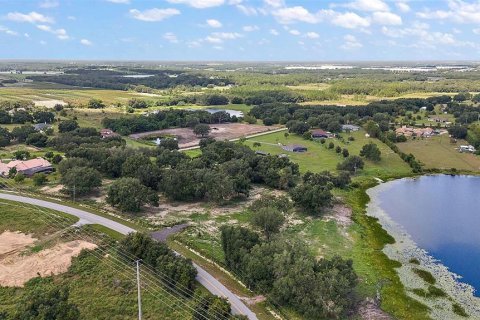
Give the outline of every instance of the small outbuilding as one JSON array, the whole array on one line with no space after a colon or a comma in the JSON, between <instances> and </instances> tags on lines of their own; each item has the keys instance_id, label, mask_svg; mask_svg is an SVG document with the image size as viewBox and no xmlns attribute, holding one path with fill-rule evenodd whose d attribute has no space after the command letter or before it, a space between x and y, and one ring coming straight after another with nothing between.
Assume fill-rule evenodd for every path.
<instances>
[{"instance_id":1,"label":"small outbuilding","mask_svg":"<svg viewBox=\"0 0 480 320\"><path fill-rule=\"evenodd\" d=\"M262 156L266 156L270 155L270 153L263 151L255 151L255 154Z\"/></svg>"},{"instance_id":2,"label":"small outbuilding","mask_svg":"<svg viewBox=\"0 0 480 320\"><path fill-rule=\"evenodd\" d=\"M110 129L101 129L100 132L101 137L104 139L106 138L118 136L119 135L112 130Z\"/></svg>"},{"instance_id":3,"label":"small outbuilding","mask_svg":"<svg viewBox=\"0 0 480 320\"><path fill-rule=\"evenodd\" d=\"M50 127L51 129L51 125L46 123L38 123L33 125L34 130L40 132L44 132L44 131L49 129Z\"/></svg>"},{"instance_id":4,"label":"small outbuilding","mask_svg":"<svg viewBox=\"0 0 480 320\"><path fill-rule=\"evenodd\" d=\"M352 132L357 131L361 128L360 127L355 125L349 124L346 124L342 125L342 131L350 131Z\"/></svg>"},{"instance_id":5,"label":"small outbuilding","mask_svg":"<svg viewBox=\"0 0 480 320\"><path fill-rule=\"evenodd\" d=\"M285 151L296 152L300 153L301 152L306 152L308 150L305 146L297 144L293 144L291 145L287 145L283 146L283 148Z\"/></svg>"}]
</instances>

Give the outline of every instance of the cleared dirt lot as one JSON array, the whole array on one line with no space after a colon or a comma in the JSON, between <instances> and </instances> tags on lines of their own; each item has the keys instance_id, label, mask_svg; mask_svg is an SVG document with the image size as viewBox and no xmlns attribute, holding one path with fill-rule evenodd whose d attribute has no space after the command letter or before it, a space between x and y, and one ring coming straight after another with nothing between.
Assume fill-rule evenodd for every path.
<instances>
[{"instance_id":1,"label":"cleared dirt lot","mask_svg":"<svg viewBox=\"0 0 480 320\"><path fill-rule=\"evenodd\" d=\"M211 131L209 136L218 140L228 140L242 137L273 130L279 127L245 124L246 123L224 123L222 124L210 124ZM130 135L130 138L138 140L139 139L144 139L150 137L156 137L161 135L176 136L179 144L179 148L185 148L197 146L199 144L200 138L196 136L191 128L176 128L172 129L168 129L139 133Z\"/></svg>"},{"instance_id":2,"label":"cleared dirt lot","mask_svg":"<svg viewBox=\"0 0 480 320\"><path fill-rule=\"evenodd\" d=\"M31 236L18 232L5 231L0 236L0 286L9 286L22 287L29 279L39 276L48 276L61 273L66 272L71 263L72 257L78 256L83 249L93 249L97 247L95 244L80 240L76 240L57 244L51 248L45 249L35 253L29 253L27 248L34 244L37 240Z\"/></svg>"}]
</instances>

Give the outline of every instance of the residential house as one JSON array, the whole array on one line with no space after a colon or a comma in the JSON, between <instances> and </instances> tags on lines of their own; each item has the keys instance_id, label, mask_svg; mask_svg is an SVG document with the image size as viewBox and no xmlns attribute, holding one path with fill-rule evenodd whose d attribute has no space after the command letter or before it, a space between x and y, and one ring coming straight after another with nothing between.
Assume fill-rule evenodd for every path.
<instances>
[{"instance_id":1,"label":"residential house","mask_svg":"<svg viewBox=\"0 0 480 320\"><path fill-rule=\"evenodd\" d=\"M290 145L286 145L282 147L284 150L292 152L306 152L308 150L305 146L297 144L292 144Z\"/></svg>"},{"instance_id":2,"label":"residential house","mask_svg":"<svg viewBox=\"0 0 480 320\"><path fill-rule=\"evenodd\" d=\"M42 158L35 158L37 159L24 160L26 161L19 160L15 160L8 163L0 163L0 175L7 176L12 168L16 168L17 173L21 173L27 176L31 176L37 173L43 172L48 173L53 171L53 166L46 160Z\"/></svg>"},{"instance_id":3,"label":"residential house","mask_svg":"<svg viewBox=\"0 0 480 320\"><path fill-rule=\"evenodd\" d=\"M270 155L270 153L263 151L255 151L255 154L262 156L266 156Z\"/></svg>"},{"instance_id":4,"label":"residential house","mask_svg":"<svg viewBox=\"0 0 480 320\"><path fill-rule=\"evenodd\" d=\"M429 137L435 134L435 130L429 127L425 128L413 128L405 126L400 127L402 128L397 128L396 131L396 135L398 136L402 135L408 137L414 137L412 136L419 137Z\"/></svg>"},{"instance_id":5,"label":"residential house","mask_svg":"<svg viewBox=\"0 0 480 320\"><path fill-rule=\"evenodd\" d=\"M110 129L101 129L100 132L100 134L102 138L103 139L111 137L119 136L120 135L114 132Z\"/></svg>"},{"instance_id":6,"label":"residential house","mask_svg":"<svg viewBox=\"0 0 480 320\"><path fill-rule=\"evenodd\" d=\"M311 137L314 139L328 138L331 137L331 134L323 130L319 129L315 130L314 129L311 133Z\"/></svg>"},{"instance_id":7,"label":"residential house","mask_svg":"<svg viewBox=\"0 0 480 320\"><path fill-rule=\"evenodd\" d=\"M34 124L33 127L35 131L43 132L46 131L46 130L51 128L51 125L46 123L36 123L38 124Z\"/></svg>"},{"instance_id":8,"label":"residential house","mask_svg":"<svg viewBox=\"0 0 480 320\"><path fill-rule=\"evenodd\" d=\"M352 132L357 131L361 128L358 126L349 124L345 124L343 125L342 126L342 131L350 131Z\"/></svg>"},{"instance_id":9,"label":"residential house","mask_svg":"<svg viewBox=\"0 0 480 320\"><path fill-rule=\"evenodd\" d=\"M446 118L436 117L431 117L433 118L429 118L428 120L433 122L440 123L448 123L449 121L450 120Z\"/></svg>"}]
</instances>

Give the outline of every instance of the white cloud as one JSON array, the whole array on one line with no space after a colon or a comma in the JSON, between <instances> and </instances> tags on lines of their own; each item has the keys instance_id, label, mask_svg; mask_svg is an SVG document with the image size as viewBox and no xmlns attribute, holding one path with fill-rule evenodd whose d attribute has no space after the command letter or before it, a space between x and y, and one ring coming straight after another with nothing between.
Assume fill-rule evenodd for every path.
<instances>
[{"instance_id":1,"label":"white cloud","mask_svg":"<svg viewBox=\"0 0 480 320\"><path fill-rule=\"evenodd\" d=\"M219 21L215 19L207 19L206 21L207 25L213 28L218 28L222 27L222 23Z\"/></svg>"},{"instance_id":2,"label":"white cloud","mask_svg":"<svg viewBox=\"0 0 480 320\"><path fill-rule=\"evenodd\" d=\"M476 1L471 3L459 0L449 0L448 3L449 10L443 10L427 11L419 12L416 14L419 18L428 19L449 19L457 23L469 23L480 24L480 1Z\"/></svg>"},{"instance_id":3,"label":"white cloud","mask_svg":"<svg viewBox=\"0 0 480 320\"><path fill-rule=\"evenodd\" d=\"M289 33L293 35L297 36L301 34L298 30L292 29L294 30L290 30Z\"/></svg>"},{"instance_id":4,"label":"white cloud","mask_svg":"<svg viewBox=\"0 0 480 320\"><path fill-rule=\"evenodd\" d=\"M405 2L400 2L402 1L396 3L397 8L400 10L400 11L405 13L410 11L410 6Z\"/></svg>"},{"instance_id":5,"label":"white cloud","mask_svg":"<svg viewBox=\"0 0 480 320\"><path fill-rule=\"evenodd\" d=\"M374 12L372 16L374 22L384 25L401 25L402 23L402 19L399 15L389 12Z\"/></svg>"},{"instance_id":6,"label":"white cloud","mask_svg":"<svg viewBox=\"0 0 480 320\"><path fill-rule=\"evenodd\" d=\"M471 46L471 42L465 42L456 40L453 34L434 31L430 30L429 25L424 23L414 23L411 27L405 28L392 28L382 27L382 33L387 36L393 38L408 38L409 42L415 41L409 46L422 47L427 47L434 48L437 44L460 46Z\"/></svg>"},{"instance_id":7,"label":"white cloud","mask_svg":"<svg viewBox=\"0 0 480 320\"><path fill-rule=\"evenodd\" d=\"M474 34L480 35L480 28L476 28L472 30Z\"/></svg>"},{"instance_id":8,"label":"white cloud","mask_svg":"<svg viewBox=\"0 0 480 320\"><path fill-rule=\"evenodd\" d=\"M68 16L67 18L68 20L72 20L72 21L76 20L76 17L74 16Z\"/></svg>"},{"instance_id":9,"label":"white cloud","mask_svg":"<svg viewBox=\"0 0 480 320\"><path fill-rule=\"evenodd\" d=\"M187 46L190 48L197 48L201 46L201 42L199 41L191 41L187 43Z\"/></svg>"},{"instance_id":10,"label":"white cloud","mask_svg":"<svg viewBox=\"0 0 480 320\"><path fill-rule=\"evenodd\" d=\"M208 36L205 38L205 42L206 41L210 43L222 43L223 41L223 40L217 37L212 36Z\"/></svg>"},{"instance_id":11,"label":"white cloud","mask_svg":"<svg viewBox=\"0 0 480 320\"><path fill-rule=\"evenodd\" d=\"M242 27L243 31L248 32L258 31L260 28L258 26L254 25L248 25L246 26Z\"/></svg>"},{"instance_id":12,"label":"white cloud","mask_svg":"<svg viewBox=\"0 0 480 320\"><path fill-rule=\"evenodd\" d=\"M270 31L270 35L271 34L275 36L278 36L279 34L279 32L275 29L270 29L269 33Z\"/></svg>"},{"instance_id":13,"label":"white cloud","mask_svg":"<svg viewBox=\"0 0 480 320\"><path fill-rule=\"evenodd\" d=\"M284 6L285 4L283 0L264 0L264 3L268 6L275 8L279 8Z\"/></svg>"},{"instance_id":14,"label":"white cloud","mask_svg":"<svg viewBox=\"0 0 480 320\"><path fill-rule=\"evenodd\" d=\"M6 18L9 20L17 22L41 23L52 23L55 21L50 17L48 17L36 12L31 12L27 14L25 14L17 12L11 12L9 13L8 13Z\"/></svg>"},{"instance_id":15,"label":"white cloud","mask_svg":"<svg viewBox=\"0 0 480 320\"><path fill-rule=\"evenodd\" d=\"M258 15L258 12L256 8L250 6L246 6L242 4L238 4L237 6L236 4L236 8L244 14L248 16L253 16Z\"/></svg>"},{"instance_id":16,"label":"white cloud","mask_svg":"<svg viewBox=\"0 0 480 320\"><path fill-rule=\"evenodd\" d=\"M16 36L18 35L18 33L12 30L11 30L8 28L0 25L0 32L2 32L9 35Z\"/></svg>"},{"instance_id":17,"label":"white cloud","mask_svg":"<svg viewBox=\"0 0 480 320\"><path fill-rule=\"evenodd\" d=\"M243 35L240 34L235 32L213 32L211 35L216 38L222 39L225 40L231 40L239 38L243 36Z\"/></svg>"},{"instance_id":18,"label":"white cloud","mask_svg":"<svg viewBox=\"0 0 480 320\"><path fill-rule=\"evenodd\" d=\"M61 28L59 29L54 29L50 26L46 25L37 25L37 27L38 29L43 31L48 32L56 36L58 39L63 40L68 40L70 37L68 35L66 30Z\"/></svg>"},{"instance_id":19,"label":"white cloud","mask_svg":"<svg viewBox=\"0 0 480 320\"><path fill-rule=\"evenodd\" d=\"M345 6L349 8L361 11L389 11L389 7L384 1L378 0L357 0L346 4Z\"/></svg>"},{"instance_id":20,"label":"white cloud","mask_svg":"<svg viewBox=\"0 0 480 320\"><path fill-rule=\"evenodd\" d=\"M214 46L212 47L216 50L222 50L225 49L221 46Z\"/></svg>"},{"instance_id":21,"label":"white cloud","mask_svg":"<svg viewBox=\"0 0 480 320\"><path fill-rule=\"evenodd\" d=\"M369 20L360 16L355 13L351 12L347 12L347 13L338 14L333 18L332 23L338 26L339 26L350 29L363 28L369 27L371 25L370 24Z\"/></svg>"},{"instance_id":22,"label":"white cloud","mask_svg":"<svg viewBox=\"0 0 480 320\"><path fill-rule=\"evenodd\" d=\"M177 37L174 33L170 32L168 32L163 35L163 38L172 43L178 43L179 41Z\"/></svg>"},{"instance_id":23,"label":"white cloud","mask_svg":"<svg viewBox=\"0 0 480 320\"><path fill-rule=\"evenodd\" d=\"M28 33L24 33L24 37L29 38L30 38L30 35Z\"/></svg>"},{"instance_id":24,"label":"white cloud","mask_svg":"<svg viewBox=\"0 0 480 320\"><path fill-rule=\"evenodd\" d=\"M320 35L318 33L314 32L307 32L305 35L306 38L312 39L316 39L320 37Z\"/></svg>"},{"instance_id":25,"label":"white cloud","mask_svg":"<svg viewBox=\"0 0 480 320\"><path fill-rule=\"evenodd\" d=\"M151 8L153 9L143 10L145 11L140 11L136 9L132 9L129 11L132 17L135 19L148 22L152 22L161 21L170 17L181 14L180 13L180 11L176 9L172 8L161 9L157 8Z\"/></svg>"},{"instance_id":26,"label":"white cloud","mask_svg":"<svg viewBox=\"0 0 480 320\"><path fill-rule=\"evenodd\" d=\"M310 13L308 10L301 6L296 6L294 7L288 7L277 9L272 12L273 16L282 24L287 24L292 23L297 21L309 23L318 23L320 20L320 16Z\"/></svg>"},{"instance_id":27,"label":"white cloud","mask_svg":"<svg viewBox=\"0 0 480 320\"><path fill-rule=\"evenodd\" d=\"M46 41L42 40L38 42L42 45L46 45L48 43Z\"/></svg>"},{"instance_id":28,"label":"white cloud","mask_svg":"<svg viewBox=\"0 0 480 320\"><path fill-rule=\"evenodd\" d=\"M56 0L46 0L42 2L41 2L39 6L42 8L54 8L59 6L60 5L58 1Z\"/></svg>"},{"instance_id":29,"label":"white cloud","mask_svg":"<svg viewBox=\"0 0 480 320\"><path fill-rule=\"evenodd\" d=\"M106 0L106 1L117 4L130 4L130 0Z\"/></svg>"},{"instance_id":30,"label":"white cloud","mask_svg":"<svg viewBox=\"0 0 480 320\"><path fill-rule=\"evenodd\" d=\"M208 8L212 7L216 7L224 4L225 0L167 0L168 2L176 4L185 4L192 7L200 9Z\"/></svg>"},{"instance_id":31,"label":"white cloud","mask_svg":"<svg viewBox=\"0 0 480 320\"><path fill-rule=\"evenodd\" d=\"M93 44L90 40L86 39L81 39L80 42L82 45L87 46L92 46Z\"/></svg>"},{"instance_id":32,"label":"white cloud","mask_svg":"<svg viewBox=\"0 0 480 320\"><path fill-rule=\"evenodd\" d=\"M350 50L360 48L364 46L357 40L355 36L348 34L349 35L345 35L344 38L345 41L344 44L340 47L346 50Z\"/></svg>"}]
</instances>

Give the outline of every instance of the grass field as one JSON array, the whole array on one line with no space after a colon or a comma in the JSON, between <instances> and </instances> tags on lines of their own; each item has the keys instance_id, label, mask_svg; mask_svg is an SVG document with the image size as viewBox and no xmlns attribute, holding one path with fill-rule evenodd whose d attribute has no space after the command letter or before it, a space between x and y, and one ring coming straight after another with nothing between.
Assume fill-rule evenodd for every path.
<instances>
[{"instance_id":1,"label":"grass field","mask_svg":"<svg viewBox=\"0 0 480 320\"><path fill-rule=\"evenodd\" d=\"M326 143L322 145L319 141L312 141L306 140L297 135L291 134L286 138L283 132L269 134L247 140L245 143L254 149L264 151L274 155L283 154L287 154L290 159L299 164L301 172L311 171L316 172L331 170L335 171L337 164L344 160L342 155L336 153L334 149L328 149L328 145L331 140L335 144L347 149L351 155L359 155L361 149L366 143L373 142L377 144L382 154L382 160L377 163L369 161L365 161L366 165L364 170L359 174L385 178L394 176L407 175L410 173L410 168L403 160L388 147L379 140L365 137L365 132L362 130L351 133L355 140L342 142L337 139L327 139ZM307 147L309 151L302 153L298 153L288 152L279 147L278 142L285 145L292 144L300 144ZM253 142L261 142L261 147L253 147ZM343 134L345 141L349 134Z\"/></svg>"},{"instance_id":2,"label":"grass field","mask_svg":"<svg viewBox=\"0 0 480 320\"><path fill-rule=\"evenodd\" d=\"M456 150L460 145L468 144L466 141L460 140L456 143L451 143L448 135L443 135L424 139L418 139L414 140L410 139L406 142L397 144L401 151L405 153L411 153L428 168L448 169L455 168L458 170L465 170L479 172L480 170L480 158L479 156L467 153L461 153Z\"/></svg>"}]
</instances>

